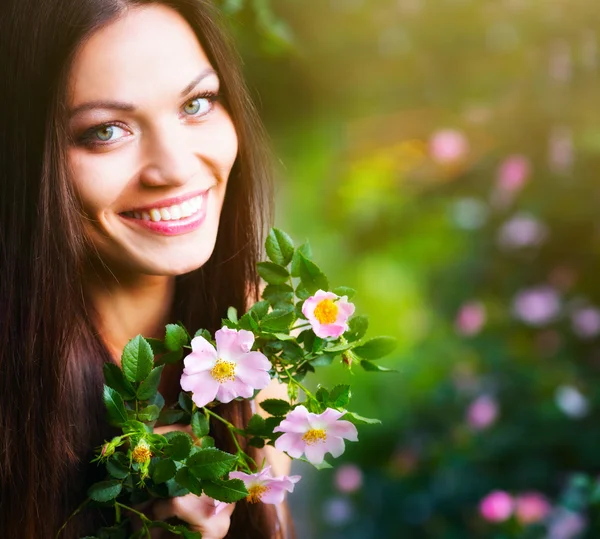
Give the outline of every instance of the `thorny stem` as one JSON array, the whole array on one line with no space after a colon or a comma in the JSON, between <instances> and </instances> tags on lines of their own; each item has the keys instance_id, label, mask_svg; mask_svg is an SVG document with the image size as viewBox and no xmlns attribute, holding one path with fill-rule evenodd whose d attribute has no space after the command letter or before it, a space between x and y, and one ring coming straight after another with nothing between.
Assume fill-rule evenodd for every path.
<instances>
[{"instance_id":1,"label":"thorny stem","mask_svg":"<svg viewBox=\"0 0 600 539\"><path fill-rule=\"evenodd\" d=\"M286 367L282 364L280 364L282 368L285 372L289 378L291 382L292 382L300 388L306 394L307 398L312 399L313 399L312 393L293 377Z\"/></svg>"},{"instance_id":2,"label":"thorny stem","mask_svg":"<svg viewBox=\"0 0 600 539\"><path fill-rule=\"evenodd\" d=\"M134 514L139 517L142 522L143 528L147 535L148 539L152 539L148 525L152 523L152 520L148 519L144 514L130 507L120 503L116 502L114 506L120 510L121 508Z\"/></svg>"},{"instance_id":3,"label":"thorny stem","mask_svg":"<svg viewBox=\"0 0 600 539\"><path fill-rule=\"evenodd\" d=\"M240 431L234 425L223 418L209 409L204 407L205 412L214 417L226 425L231 434L234 443L237 449L238 455L238 460L242 465L247 472L251 474L253 473L246 461L247 460L251 462L256 466L256 462L250 456L245 453L239 444L235 433ZM240 460L239 457L243 457Z\"/></svg>"}]
</instances>

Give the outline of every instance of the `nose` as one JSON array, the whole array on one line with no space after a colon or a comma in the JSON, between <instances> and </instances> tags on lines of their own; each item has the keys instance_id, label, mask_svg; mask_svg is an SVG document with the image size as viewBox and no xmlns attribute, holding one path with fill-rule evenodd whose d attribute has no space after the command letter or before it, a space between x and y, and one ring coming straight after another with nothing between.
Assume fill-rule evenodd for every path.
<instances>
[{"instance_id":1,"label":"nose","mask_svg":"<svg viewBox=\"0 0 600 539\"><path fill-rule=\"evenodd\" d=\"M201 160L194 150L190 138L186 136L184 127L175 125L168 127L164 126L159 130L147 134L143 139L142 145L145 164L140 172L140 182L149 187L172 186L182 186L199 173L201 166Z\"/></svg>"}]
</instances>

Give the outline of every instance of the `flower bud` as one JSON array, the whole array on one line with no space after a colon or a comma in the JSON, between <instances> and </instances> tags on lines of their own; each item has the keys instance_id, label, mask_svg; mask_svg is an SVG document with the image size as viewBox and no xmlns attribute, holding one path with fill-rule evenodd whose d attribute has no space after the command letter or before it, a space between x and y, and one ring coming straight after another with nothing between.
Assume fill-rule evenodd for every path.
<instances>
[{"instance_id":1,"label":"flower bud","mask_svg":"<svg viewBox=\"0 0 600 539\"><path fill-rule=\"evenodd\" d=\"M141 439L133 450L132 455L133 460L139 464L145 463L149 461L152 455L150 448L146 441Z\"/></svg>"}]
</instances>

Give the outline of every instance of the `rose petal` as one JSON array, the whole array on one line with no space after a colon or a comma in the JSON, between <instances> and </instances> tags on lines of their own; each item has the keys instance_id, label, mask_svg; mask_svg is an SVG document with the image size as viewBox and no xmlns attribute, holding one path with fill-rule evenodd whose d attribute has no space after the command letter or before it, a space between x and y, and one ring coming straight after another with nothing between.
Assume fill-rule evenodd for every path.
<instances>
[{"instance_id":1,"label":"rose petal","mask_svg":"<svg viewBox=\"0 0 600 539\"><path fill-rule=\"evenodd\" d=\"M242 364L246 367L258 370L269 371L272 367L271 363L265 355L260 352L252 351L245 354L238 359L237 364L242 366Z\"/></svg>"},{"instance_id":2,"label":"rose petal","mask_svg":"<svg viewBox=\"0 0 600 539\"><path fill-rule=\"evenodd\" d=\"M218 382L206 371L190 376L182 375L180 383L183 390L192 392L192 399L198 407L202 407L215 399L219 386Z\"/></svg>"},{"instance_id":3,"label":"rose petal","mask_svg":"<svg viewBox=\"0 0 600 539\"><path fill-rule=\"evenodd\" d=\"M338 420L333 424L328 427L327 434L330 435L335 436L347 439L350 441L358 441L358 434L357 429L355 425L348 421L342 420Z\"/></svg>"},{"instance_id":4,"label":"rose petal","mask_svg":"<svg viewBox=\"0 0 600 539\"><path fill-rule=\"evenodd\" d=\"M243 362L237 364L236 369L236 377L252 388L257 389L262 389L268 386L271 379L268 373L263 370L254 369L245 365Z\"/></svg>"},{"instance_id":5,"label":"rose petal","mask_svg":"<svg viewBox=\"0 0 600 539\"><path fill-rule=\"evenodd\" d=\"M223 403L227 403L238 397L248 398L253 395L253 390L239 379L235 379L235 380L221 384L219 384L217 395L218 400Z\"/></svg>"},{"instance_id":6,"label":"rose petal","mask_svg":"<svg viewBox=\"0 0 600 539\"><path fill-rule=\"evenodd\" d=\"M327 448L325 443L318 443L311 445L307 445L305 448L305 453L307 460L312 463L317 465L323 463L325 453L327 452Z\"/></svg>"},{"instance_id":7,"label":"rose petal","mask_svg":"<svg viewBox=\"0 0 600 539\"><path fill-rule=\"evenodd\" d=\"M345 451L345 445L343 439L339 437L335 436L328 436L326 441L324 443L327 452L331 453L332 456L336 458L340 456Z\"/></svg>"},{"instance_id":8,"label":"rose petal","mask_svg":"<svg viewBox=\"0 0 600 539\"><path fill-rule=\"evenodd\" d=\"M300 435L295 433L285 433L275 441L275 448L281 451L287 452L290 457L295 458L299 458L304 452L306 444L302 439Z\"/></svg>"}]
</instances>

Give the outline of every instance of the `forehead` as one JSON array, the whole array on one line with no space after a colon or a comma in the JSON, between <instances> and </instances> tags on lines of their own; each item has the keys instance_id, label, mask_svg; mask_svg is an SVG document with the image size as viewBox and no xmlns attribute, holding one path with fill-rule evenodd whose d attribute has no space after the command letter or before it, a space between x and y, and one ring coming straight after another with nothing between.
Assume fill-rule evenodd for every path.
<instances>
[{"instance_id":1,"label":"forehead","mask_svg":"<svg viewBox=\"0 0 600 539\"><path fill-rule=\"evenodd\" d=\"M175 11L163 5L155 4L128 9L122 16L95 32L82 46L75 58L69 77L67 97L69 106L75 106L83 101L111 98L143 103L155 98L170 97L177 94L203 69L210 67L210 63L194 32L185 19Z\"/></svg>"}]
</instances>

